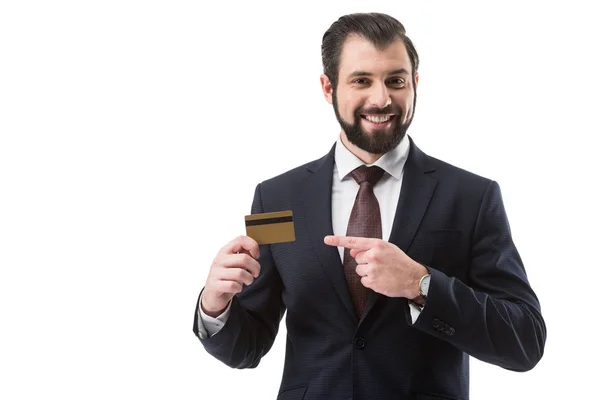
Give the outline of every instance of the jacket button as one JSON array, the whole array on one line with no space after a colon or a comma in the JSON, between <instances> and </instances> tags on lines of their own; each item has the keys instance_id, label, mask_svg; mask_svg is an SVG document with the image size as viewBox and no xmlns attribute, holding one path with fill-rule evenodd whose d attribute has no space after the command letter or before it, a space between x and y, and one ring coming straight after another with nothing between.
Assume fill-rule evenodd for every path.
<instances>
[{"instance_id":1,"label":"jacket button","mask_svg":"<svg viewBox=\"0 0 600 400\"><path fill-rule=\"evenodd\" d=\"M365 345L365 340L364 338L359 336L354 339L354 343L357 349L364 349Z\"/></svg>"},{"instance_id":2,"label":"jacket button","mask_svg":"<svg viewBox=\"0 0 600 400\"><path fill-rule=\"evenodd\" d=\"M437 329L438 327L439 329L440 324L440 320L436 318L434 318L432 323L433 327Z\"/></svg>"},{"instance_id":3,"label":"jacket button","mask_svg":"<svg viewBox=\"0 0 600 400\"><path fill-rule=\"evenodd\" d=\"M451 327L450 327L448 331L448 335L452 336L455 332L455 329Z\"/></svg>"}]
</instances>

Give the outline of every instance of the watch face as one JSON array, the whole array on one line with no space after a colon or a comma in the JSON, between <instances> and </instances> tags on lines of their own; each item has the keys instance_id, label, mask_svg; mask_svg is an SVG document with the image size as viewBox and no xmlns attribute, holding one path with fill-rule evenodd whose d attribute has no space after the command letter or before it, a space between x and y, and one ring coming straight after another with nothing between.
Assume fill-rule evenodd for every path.
<instances>
[{"instance_id":1,"label":"watch face","mask_svg":"<svg viewBox=\"0 0 600 400\"><path fill-rule=\"evenodd\" d=\"M427 295L429 289L430 279L430 275L426 275L421 281L421 285L420 286L421 292L425 295Z\"/></svg>"}]
</instances>

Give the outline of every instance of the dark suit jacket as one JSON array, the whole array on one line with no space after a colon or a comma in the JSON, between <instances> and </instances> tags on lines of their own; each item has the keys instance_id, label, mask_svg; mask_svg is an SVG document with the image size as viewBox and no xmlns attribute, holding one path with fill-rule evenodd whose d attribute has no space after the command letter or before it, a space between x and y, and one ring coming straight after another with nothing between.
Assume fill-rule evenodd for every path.
<instances>
[{"instance_id":1,"label":"dark suit jacket","mask_svg":"<svg viewBox=\"0 0 600 400\"><path fill-rule=\"evenodd\" d=\"M529 284L521 259L513 242L498 184L426 155L410 139L411 146L404 173L403 185L389 242L394 243L411 257L429 268L431 279L427 303L417 321L412 324L407 300L373 293L360 321L355 315L337 248L325 245L322 238L332 233L331 212L331 194L334 159L334 148L324 157L257 185L251 213L293 210L296 238L294 242L261 246L259 261L262 269L259 277L233 299L230 318L220 332L210 338L199 340L210 354L232 368L254 368L271 348L286 309L287 340L285 362L278 400L373 399L469 399L469 356L513 371L526 371L534 367L542 357L546 338L546 329L537 297ZM196 308L193 330L198 337Z\"/></svg>"}]
</instances>

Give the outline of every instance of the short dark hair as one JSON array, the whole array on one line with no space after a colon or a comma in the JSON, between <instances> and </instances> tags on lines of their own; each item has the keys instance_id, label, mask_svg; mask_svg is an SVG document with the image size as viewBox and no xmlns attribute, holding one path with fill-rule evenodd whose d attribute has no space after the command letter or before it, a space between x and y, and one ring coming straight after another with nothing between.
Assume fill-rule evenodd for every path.
<instances>
[{"instance_id":1,"label":"short dark hair","mask_svg":"<svg viewBox=\"0 0 600 400\"><path fill-rule=\"evenodd\" d=\"M416 50L412 42L407 35L403 24L393 17L380 13L355 13L342 16L330 26L323 36L321 50L324 74L328 76L334 90L337 86L340 60L343 46L348 36L355 35L370 41L377 49L384 49L396 40L402 40L407 50L412 66L412 75L414 81L419 65L419 58Z\"/></svg>"}]
</instances>

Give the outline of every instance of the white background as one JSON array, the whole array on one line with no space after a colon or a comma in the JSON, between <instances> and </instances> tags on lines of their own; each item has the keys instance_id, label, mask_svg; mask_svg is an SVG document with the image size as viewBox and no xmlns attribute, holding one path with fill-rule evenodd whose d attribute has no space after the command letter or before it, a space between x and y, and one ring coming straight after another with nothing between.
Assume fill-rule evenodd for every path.
<instances>
[{"instance_id":1,"label":"white background","mask_svg":"<svg viewBox=\"0 0 600 400\"><path fill-rule=\"evenodd\" d=\"M218 249L244 231L243 216L249 212L255 184L328 152L339 132L331 106L324 101L319 85L321 35L342 13L379 10L393 14L404 23L422 58L416 115L410 134L425 152L500 182L514 237L547 320L548 336L545 356L535 369L522 375L472 360L471 389L472 399L591 398L597 392L598 328L598 179L597 152L592 143L598 134L599 63L596 58L600 30L588 2L324 1L308 5L287 2L105 1L20 1L0 2L0 399L205 399L220 391L220 398L275 399L284 360L285 328L283 324L273 348L256 370L231 370L209 356L191 331L196 298Z\"/></svg>"}]
</instances>

